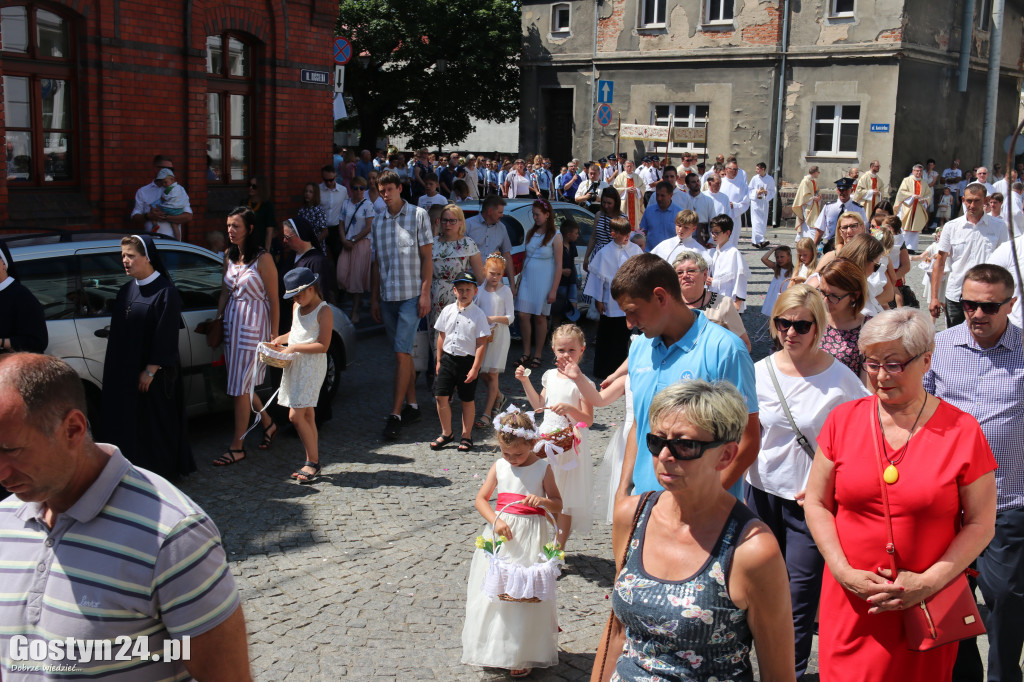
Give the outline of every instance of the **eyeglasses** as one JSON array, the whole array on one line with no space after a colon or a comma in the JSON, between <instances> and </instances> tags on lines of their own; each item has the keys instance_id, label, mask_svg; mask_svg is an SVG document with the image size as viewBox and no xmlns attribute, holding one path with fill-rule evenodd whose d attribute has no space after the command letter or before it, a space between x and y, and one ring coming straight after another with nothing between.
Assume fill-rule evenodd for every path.
<instances>
[{"instance_id":1,"label":"eyeglasses","mask_svg":"<svg viewBox=\"0 0 1024 682\"><path fill-rule=\"evenodd\" d=\"M971 313L980 308L985 315L996 315L1001 307L1012 301L1012 296L1001 302L981 302L961 299L960 303L965 313Z\"/></svg>"},{"instance_id":2,"label":"eyeglasses","mask_svg":"<svg viewBox=\"0 0 1024 682\"><path fill-rule=\"evenodd\" d=\"M803 335L809 333L815 322L806 320L791 320L781 317L774 317L773 322L777 331L781 334L785 334L792 327L798 334Z\"/></svg>"},{"instance_id":3,"label":"eyeglasses","mask_svg":"<svg viewBox=\"0 0 1024 682\"><path fill-rule=\"evenodd\" d=\"M919 354L902 363L896 362L888 362L882 363L872 360L865 360L862 365L866 371L871 374L875 374L883 367L888 375L894 375L902 373L906 367L923 354Z\"/></svg>"},{"instance_id":4,"label":"eyeglasses","mask_svg":"<svg viewBox=\"0 0 1024 682\"><path fill-rule=\"evenodd\" d=\"M848 231L860 228L861 225L858 223L850 223L848 224L840 225L838 229L842 231Z\"/></svg>"},{"instance_id":5,"label":"eyeglasses","mask_svg":"<svg viewBox=\"0 0 1024 682\"><path fill-rule=\"evenodd\" d=\"M324 182L328 184L333 183L337 180L336 179L335 177L330 177L332 178L324 178Z\"/></svg>"},{"instance_id":6,"label":"eyeglasses","mask_svg":"<svg viewBox=\"0 0 1024 682\"><path fill-rule=\"evenodd\" d=\"M834 294L830 293L827 294L818 290L826 300L834 305L838 305L841 301L850 296L852 296L852 293L848 293L841 295Z\"/></svg>"},{"instance_id":7,"label":"eyeglasses","mask_svg":"<svg viewBox=\"0 0 1024 682\"><path fill-rule=\"evenodd\" d=\"M647 446L652 455L657 457L666 447L674 459L681 461L695 460L701 458L704 452L729 442L724 440L704 441L689 439L666 439L649 433L646 437Z\"/></svg>"},{"instance_id":8,"label":"eyeglasses","mask_svg":"<svg viewBox=\"0 0 1024 682\"><path fill-rule=\"evenodd\" d=\"M282 240L286 242L290 241L292 239L297 235L285 233L282 236Z\"/></svg>"},{"instance_id":9,"label":"eyeglasses","mask_svg":"<svg viewBox=\"0 0 1024 682\"><path fill-rule=\"evenodd\" d=\"M709 233L714 237L720 236L720 235L724 233L721 231L715 231L713 230Z\"/></svg>"},{"instance_id":10,"label":"eyeglasses","mask_svg":"<svg viewBox=\"0 0 1024 682\"><path fill-rule=\"evenodd\" d=\"M365 186L352 186L351 189L353 191L364 191L368 188Z\"/></svg>"},{"instance_id":11,"label":"eyeglasses","mask_svg":"<svg viewBox=\"0 0 1024 682\"><path fill-rule=\"evenodd\" d=\"M258 189L258 185L255 183L251 183L250 182L249 187L253 189Z\"/></svg>"},{"instance_id":12,"label":"eyeglasses","mask_svg":"<svg viewBox=\"0 0 1024 682\"><path fill-rule=\"evenodd\" d=\"M459 220L456 218L443 218L441 219L440 220L441 224L450 225L459 223Z\"/></svg>"}]
</instances>

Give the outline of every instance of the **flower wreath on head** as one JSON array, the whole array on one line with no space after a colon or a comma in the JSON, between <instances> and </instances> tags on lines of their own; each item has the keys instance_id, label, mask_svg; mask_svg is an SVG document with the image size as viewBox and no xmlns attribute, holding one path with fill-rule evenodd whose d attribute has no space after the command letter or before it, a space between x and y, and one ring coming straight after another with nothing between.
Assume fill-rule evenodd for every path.
<instances>
[{"instance_id":1,"label":"flower wreath on head","mask_svg":"<svg viewBox=\"0 0 1024 682\"><path fill-rule=\"evenodd\" d=\"M536 441L533 447L533 451L539 453L543 451L546 457L551 458L563 453L565 449L544 438L544 434L540 433L536 428L535 415L534 411L523 412L513 404L509 404L505 411L495 417L493 421L493 425L496 431L508 433L523 439ZM502 417L521 412L526 415L533 425L532 429L501 424Z\"/></svg>"}]
</instances>

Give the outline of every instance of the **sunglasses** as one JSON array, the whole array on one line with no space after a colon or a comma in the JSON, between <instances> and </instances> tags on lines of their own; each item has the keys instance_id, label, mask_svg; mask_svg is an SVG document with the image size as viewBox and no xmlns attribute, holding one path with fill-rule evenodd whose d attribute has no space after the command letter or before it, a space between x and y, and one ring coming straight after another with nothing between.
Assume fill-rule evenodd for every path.
<instances>
[{"instance_id":1,"label":"sunglasses","mask_svg":"<svg viewBox=\"0 0 1024 682\"><path fill-rule=\"evenodd\" d=\"M368 188L365 186L352 186L351 189L353 191L364 191Z\"/></svg>"},{"instance_id":2,"label":"sunglasses","mask_svg":"<svg viewBox=\"0 0 1024 682\"><path fill-rule=\"evenodd\" d=\"M997 314L1000 308L1011 301L1012 297L1000 302L981 302L961 299L960 303L965 313L970 313L980 308L985 315L993 315Z\"/></svg>"},{"instance_id":3,"label":"sunglasses","mask_svg":"<svg viewBox=\"0 0 1024 682\"><path fill-rule=\"evenodd\" d=\"M249 187L253 189L258 189L258 185L255 183L251 183L250 182Z\"/></svg>"},{"instance_id":4,"label":"sunglasses","mask_svg":"<svg viewBox=\"0 0 1024 682\"><path fill-rule=\"evenodd\" d=\"M888 362L882 363L872 360L865 360L862 365L866 371L871 374L876 374L883 367L888 375L894 375L902 373L906 367L923 354L919 354L902 363L896 362Z\"/></svg>"},{"instance_id":5,"label":"sunglasses","mask_svg":"<svg viewBox=\"0 0 1024 682\"><path fill-rule=\"evenodd\" d=\"M809 333L814 324L814 321L800 320L791 320L780 317L774 317L773 321L778 332L781 334L787 333L791 327L799 334L802 335Z\"/></svg>"},{"instance_id":6,"label":"sunglasses","mask_svg":"<svg viewBox=\"0 0 1024 682\"><path fill-rule=\"evenodd\" d=\"M685 461L693 460L701 458L704 452L729 442L724 440L704 441L689 439L666 439L649 433L646 437L647 446L652 455L657 457L666 447L674 459Z\"/></svg>"}]
</instances>

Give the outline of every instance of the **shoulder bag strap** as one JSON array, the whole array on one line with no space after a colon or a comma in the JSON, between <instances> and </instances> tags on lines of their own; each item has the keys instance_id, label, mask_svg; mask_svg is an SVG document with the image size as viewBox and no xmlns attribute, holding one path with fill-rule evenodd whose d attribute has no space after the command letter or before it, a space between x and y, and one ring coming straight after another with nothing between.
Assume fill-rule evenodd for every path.
<instances>
[{"instance_id":1,"label":"shoulder bag strap","mask_svg":"<svg viewBox=\"0 0 1024 682\"><path fill-rule=\"evenodd\" d=\"M808 440L802 433L797 426L782 391L774 369L772 357L768 356L766 363L772 383L779 399L784 412L792 429L796 435L796 439L798 443L808 456L813 459L814 455L814 450L811 446Z\"/></svg>"},{"instance_id":2,"label":"shoulder bag strap","mask_svg":"<svg viewBox=\"0 0 1024 682\"><path fill-rule=\"evenodd\" d=\"M873 424L874 438L873 438L876 457L877 471L881 492L883 511L886 524L887 540L885 550L889 558L893 581L898 573L895 560L895 550L890 511L887 493L887 485L884 480L883 475L884 464L880 446L882 436L877 417L878 399L876 398L873 403L876 418L871 420Z\"/></svg>"}]
</instances>

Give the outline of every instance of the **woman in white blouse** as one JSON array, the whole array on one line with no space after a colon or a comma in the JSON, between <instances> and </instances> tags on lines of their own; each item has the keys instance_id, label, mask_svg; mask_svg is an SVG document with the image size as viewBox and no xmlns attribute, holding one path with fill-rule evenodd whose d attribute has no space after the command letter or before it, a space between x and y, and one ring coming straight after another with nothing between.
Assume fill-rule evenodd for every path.
<instances>
[{"instance_id":1,"label":"woman in white blouse","mask_svg":"<svg viewBox=\"0 0 1024 682\"><path fill-rule=\"evenodd\" d=\"M831 410L842 403L868 395L866 387L849 368L818 346L827 325L825 305L820 292L805 284L796 284L780 294L772 311L771 334L781 345L780 350L755 364L761 438L761 449L757 459L746 473L745 502L772 530L782 549L789 575L796 645L796 671L798 680L806 669L812 645L824 563L805 522L802 502L818 434ZM787 415L781 396L785 396L785 402L793 421Z\"/></svg>"},{"instance_id":2,"label":"woman in white blouse","mask_svg":"<svg viewBox=\"0 0 1024 682\"><path fill-rule=\"evenodd\" d=\"M509 198L530 198L531 194L531 183L526 171L526 164L524 159L517 159L514 163L512 168L504 179L503 188L503 195Z\"/></svg>"}]
</instances>

